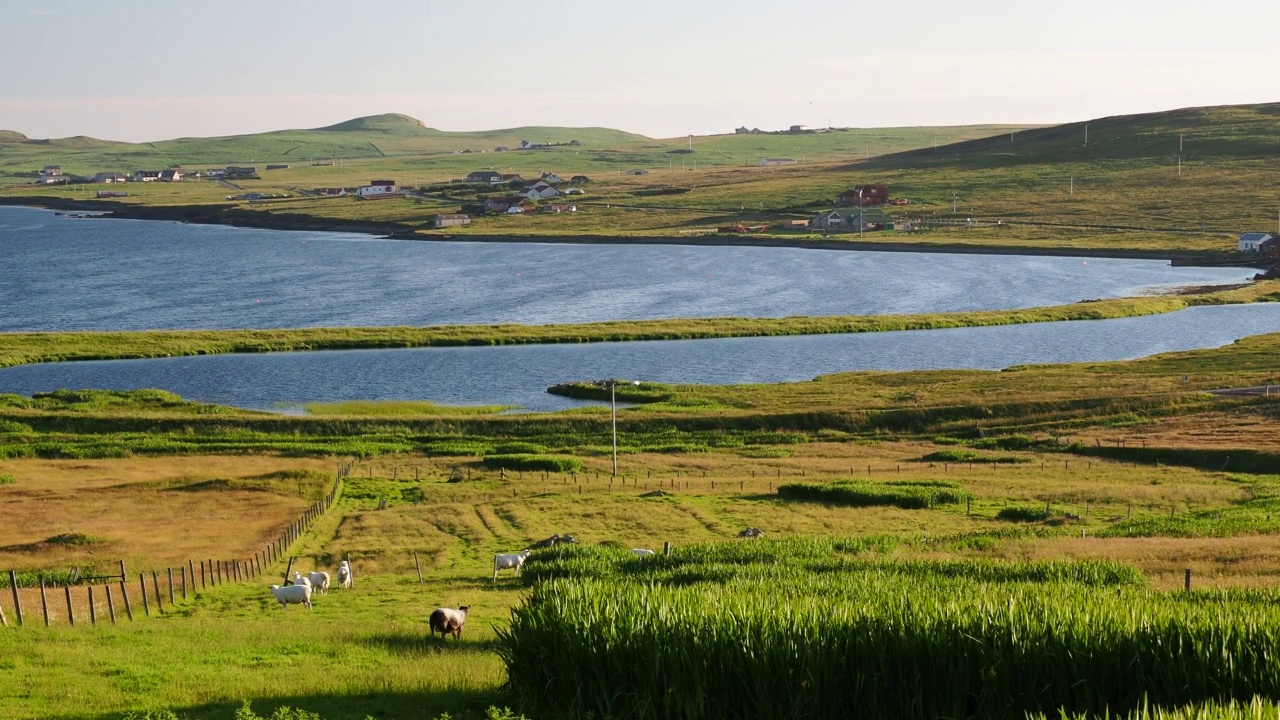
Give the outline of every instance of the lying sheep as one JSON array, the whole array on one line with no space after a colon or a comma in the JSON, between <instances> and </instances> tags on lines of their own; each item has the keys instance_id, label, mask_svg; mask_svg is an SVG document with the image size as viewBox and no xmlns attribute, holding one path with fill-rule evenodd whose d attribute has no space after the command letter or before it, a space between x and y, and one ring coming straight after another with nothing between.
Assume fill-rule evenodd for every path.
<instances>
[{"instance_id":1,"label":"lying sheep","mask_svg":"<svg viewBox=\"0 0 1280 720\"><path fill-rule=\"evenodd\" d=\"M287 610L287 604L301 604L310 609L312 608L311 597L312 588L308 585L300 584L296 584L282 587L277 585L270 585L269 587L276 600L282 604L283 609Z\"/></svg>"},{"instance_id":2,"label":"lying sheep","mask_svg":"<svg viewBox=\"0 0 1280 720\"><path fill-rule=\"evenodd\" d=\"M352 588L353 582L353 575L348 561L342 560L338 568L337 572L338 588L348 589Z\"/></svg>"},{"instance_id":3,"label":"lying sheep","mask_svg":"<svg viewBox=\"0 0 1280 720\"><path fill-rule=\"evenodd\" d=\"M634 554L641 557L646 556L651 556L655 554L654 550L638 548L634 548L630 550Z\"/></svg>"},{"instance_id":4,"label":"lying sheep","mask_svg":"<svg viewBox=\"0 0 1280 720\"><path fill-rule=\"evenodd\" d=\"M558 544L567 543L577 543L576 539L570 535L563 535L556 533L549 537L535 542L526 549L536 549L551 548Z\"/></svg>"},{"instance_id":5,"label":"lying sheep","mask_svg":"<svg viewBox=\"0 0 1280 720\"><path fill-rule=\"evenodd\" d=\"M429 617L430 632L432 636L438 631L444 639L450 632L455 638L459 639L467 618L469 606L461 606L457 609L445 608L436 608Z\"/></svg>"},{"instance_id":6,"label":"lying sheep","mask_svg":"<svg viewBox=\"0 0 1280 720\"><path fill-rule=\"evenodd\" d=\"M515 575L519 576L523 563L530 553L531 549L525 549L519 553L501 554L495 555L494 562L494 567L493 582L496 582L499 570L504 569L514 569Z\"/></svg>"},{"instance_id":7,"label":"lying sheep","mask_svg":"<svg viewBox=\"0 0 1280 720\"><path fill-rule=\"evenodd\" d=\"M313 589L318 591L322 594L326 594L330 586L330 577L328 573L323 571L314 571L308 573L306 577Z\"/></svg>"}]
</instances>

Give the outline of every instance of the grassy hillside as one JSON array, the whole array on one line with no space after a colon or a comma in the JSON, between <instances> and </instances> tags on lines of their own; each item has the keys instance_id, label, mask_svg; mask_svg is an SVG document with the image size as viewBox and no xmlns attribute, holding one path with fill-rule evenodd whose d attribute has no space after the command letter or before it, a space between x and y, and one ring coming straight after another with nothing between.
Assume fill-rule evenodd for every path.
<instances>
[{"instance_id":1,"label":"grassy hillside","mask_svg":"<svg viewBox=\"0 0 1280 720\"><path fill-rule=\"evenodd\" d=\"M615 164L653 168L679 167L681 159L708 165L755 164L761 157L781 155L846 161L874 154L907 150L932 143L936 139L969 139L1009 131L1007 126L860 129L826 133L701 136L693 139L694 152L690 155L688 138L658 140L609 128L523 127L471 132L451 132L429 128L418 120L398 113L356 118L323 128L286 130L248 135L207 138L183 138L145 143L118 143L85 138L34 140L12 131L0 132L0 174L32 172L47 164L61 164L66 172L128 171L174 165L273 163L308 164L315 159L346 160L438 156L420 172L433 180L444 180L486 167L526 166L530 169L547 166L549 152L562 164L566 156L589 156L574 171L600 170ZM536 144L561 145L577 140L577 146L514 152L488 157L497 147L518 148L523 139ZM405 166L393 164L386 171L405 170Z\"/></svg>"}]
</instances>

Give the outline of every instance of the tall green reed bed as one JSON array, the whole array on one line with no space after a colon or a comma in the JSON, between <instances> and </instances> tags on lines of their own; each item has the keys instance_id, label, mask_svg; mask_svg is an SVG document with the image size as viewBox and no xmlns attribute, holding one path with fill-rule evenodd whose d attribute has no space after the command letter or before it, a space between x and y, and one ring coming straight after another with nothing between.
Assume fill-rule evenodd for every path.
<instances>
[{"instance_id":1,"label":"tall green reed bed","mask_svg":"<svg viewBox=\"0 0 1280 720\"><path fill-rule=\"evenodd\" d=\"M926 509L942 504L960 504L973 498L973 494L960 489L960 484L943 481L895 482L886 483L847 480L823 484L807 483L787 483L779 485L777 492L779 496L786 499L803 500L858 507L881 506L893 506L905 509Z\"/></svg>"},{"instance_id":2,"label":"tall green reed bed","mask_svg":"<svg viewBox=\"0 0 1280 720\"><path fill-rule=\"evenodd\" d=\"M499 636L499 653L507 666L512 693L525 711L543 717L681 718L1022 718L1028 713L1124 713L1144 706L1167 707L1280 693L1280 595L1259 592L1164 594L1146 589L1137 570L1110 561L997 564L989 561L893 561L872 555L878 541L813 540L776 542L753 541L679 549L670 557L635 557L623 549L575 548L536 553L525 567L534 589Z\"/></svg>"}]
</instances>

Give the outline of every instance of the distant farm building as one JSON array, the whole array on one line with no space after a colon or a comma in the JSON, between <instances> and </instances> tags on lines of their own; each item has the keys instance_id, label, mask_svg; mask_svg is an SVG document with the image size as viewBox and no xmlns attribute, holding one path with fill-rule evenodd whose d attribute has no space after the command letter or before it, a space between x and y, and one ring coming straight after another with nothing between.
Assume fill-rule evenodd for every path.
<instances>
[{"instance_id":1,"label":"distant farm building","mask_svg":"<svg viewBox=\"0 0 1280 720\"><path fill-rule=\"evenodd\" d=\"M1263 244L1276 239L1271 234L1258 232L1245 233L1240 236L1238 244L1238 251L1243 252L1258 253L1263 251Z\"/></svg>"},{"instance_id":2,"label":"distant farm building","mask_svg":"<svg viewBox=\"0 0 1280 720\"><path fill-rule=\"evenodd\" d=\"M184 176L184 172L179 169L167 169L160 172L159 180L167 182L178 182L183 180Z\"/></svg>"},{"instance_id":3,"label":"distant farm building","mask_svg":"<svg viewBox=\"0 0 1280 720\"><path fill-rule=\"evenodd\" d=\"M556 188L544 181L540 180L527 186L520 194L523 197L535 200L545 199L554 197L560 194Z\"/></svg>"},{"instance_id":4,"label":"distant farm building","mask_svg":"<svg viewBox=\"0 0 1280 720\"><path fill-rule=\"evenodd\" d=\"M363 199L377 199L395 196L400 193L394 180L372 180L369 185L359 187L356 194Z\"/></svg>"},{"instance_id":5,"label":"distant farm building","mask_svg":"<svg viewBox=\"0 0 1280 720\"><path fill-rule=\"evenodd\" d=\"M223 177L227 179L259 179L256 167L250 166L245 167L231 166L227 166L223 173Z\"/></svg>"},{"instance_id":6,"label":"distant farm building","mask_svg":"<svg viewBox=\"0 0 1280 720\"><path fill-rule=\"evenodd\" d=\"M507 212L513 207L522 207L526 202L525 198L515 197L489 197L484 199L482 204L486 213L503 213Z\"/></svg>"},{"instance_id":7,"label":"distant farm building","mask_svg":"<svg viewBox=\"0 0 1280 720\"><path fill-rule=\"evenodd\" d=\"M432 226L436 228L452 227L468 225L472 222L469 215L465 214L439 214L432 220Z\"/></svg>"},{"instance_id":8,"label":"distant farm building","mask_svg":"<svg viewBox=\"0 0 1280 720\"><path fill-rule=\"evenodd\" d=\"M326 188L316 188L312 190L312 194L326 197L339 197L356 194L358 188L331 187Z\"/></svg>"},{"instance_id":9,"label":"distant farm building","mask_svg":"<svg viewBox=\"0 0 1280 720\"><path fill-rule=\"evenodd\" d=\"M792 158L762 158L757 164L762 167L769 166L776 166L797 164L796 160Z\"/></svg>"},{"instance_id":10,"label":"distant farm building","mask_svg":"<svg viewBox=\"0 0 1280 720\"><path fill-rule=\"evenodd\" d=\"M40 172L41 175L48 176L60 176L63 174L59 165L46 165Z\"/></svg>"},{"instance_id":11,"label":"distant farm building","mask_svg":"<svg viewBox=\"0 0 1280 720\"><path fill-rule=\"evenodd\" d=\"M647 170L639 169L632 169L625 172L625 175L632 176L640 176L649 174Z\"/></svg>"},{"instance_id":12,"label":"distant farm building","mask_svg":"<svg viewBox=\"0 0 1280 720\"><path fill-rule=\"evenodd\" d=\"M161 171L135 171L131 178L131 182L152 182L160 180Z\"/></svg>"},{"instance_id":13,"label":"distant farm building","mask_svg":"<svg viewBox=\"0 0 1280 720\"><path fill-rule=\"evenodd\" d=\"M486 183L495 184L502 181L502 174L495 171L486 170L473 172L466 176L465 182L472 183Z\"/></svg>"},{"instance_id":14,"label":"distant farm building","mask_svg":"<svg viewBox=\"0 0 1280 720\"><path fill-rule=\"evenodd\" d=\"M584 175L575 175L570 179L570 183L577 185L578 184L587 184L591 182L589 177Z\"/></svg>"},{"instance_id":15,"label":"distant farm building","mask_svg":"<svg viewBox=\"0 0 1280 720\"><path fill-rule=\"evenodd\" d=\"M839 194L837 198L837 204L841 207L875 207L887 204L889 200L889 191L886 185L866 185L864 186L856 186Z\"/></svg>"},{"instance_id":16,"label":"distant farm building","mask_svg":"<svg viewBox=\"0 0 1280 720\"><path fill-rule=\"evenodd\" d=\"M541 173L541 180L547 183L554 184L559 184L564 183L564 180L553 172L547 172L545 171Z\"/></svg>"},{"instance_id":17,"label":"distant farm building","mask_svg":"<svg viewBox=\"0 0 1280 720\"><path fill-rule=\"evenodd\" d=\"M867 231L893 228L892 218L878 208L842 208L821 213L810 220L811 227L831 231Z\"/></svg>"},{"instance_id":18,"label":"distant farm building","mask_svg":"<svg viewBox=\"0 0 1280 720\"><path fill-rule=\"evenodd\" d=\"M265 166L266 171L277 170L289 169L290 166L287 164L269 164Z\"/></svg>"},{"instance_id":19,"label":"distant farm building","mask_svg":"<svg viewBox=\"0 0 1280 720\"><path fill-rule=\"evenodd\" d=\"M122 173L116 172L98 172L89 180L94 183L117 183L128 181L128 176Z\"/></svg>"}]
</instances>

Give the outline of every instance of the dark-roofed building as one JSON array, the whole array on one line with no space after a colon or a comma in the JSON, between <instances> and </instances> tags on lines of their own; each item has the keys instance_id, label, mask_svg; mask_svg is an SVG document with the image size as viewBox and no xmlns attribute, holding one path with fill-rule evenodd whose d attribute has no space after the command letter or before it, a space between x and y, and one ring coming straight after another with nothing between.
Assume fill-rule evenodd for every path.
<instances>
[{"instance_id":1,"label":"dark-roofed building","mask_svg":"<svg viewBox=\"0 0 1280 720\"><path fill-rule=\"evenodd\" d=\"M495 184L502 181L502 174L496 171L490 170L471 172L465 179L465 182L472 183L486 183Z\"/></svg>"},{"instance_id":2,"label":"dark-roofed building","mask_svg":"<svg viewBox=\"0 0 1280 720\"><path fill-rule=\"evenodd\" d=\"M432 223L433 227L439 228L468 225L472 222L469 215L465 214L439 214L433 219Z\"/></svg>"},{"instance_id":3,"label":"dark-roofed building","mask_svg":"<svg viewBox=\"0 0 1280 720\"><path fill-rule=\"evenodd\" d=\"M844 207L856 207L860 205L864 207L874 207L881 206L887 203L889 199L889 191L886 185L859 185L845 191L837 196L837 205Z\"/></svg>"}]
</instances>

